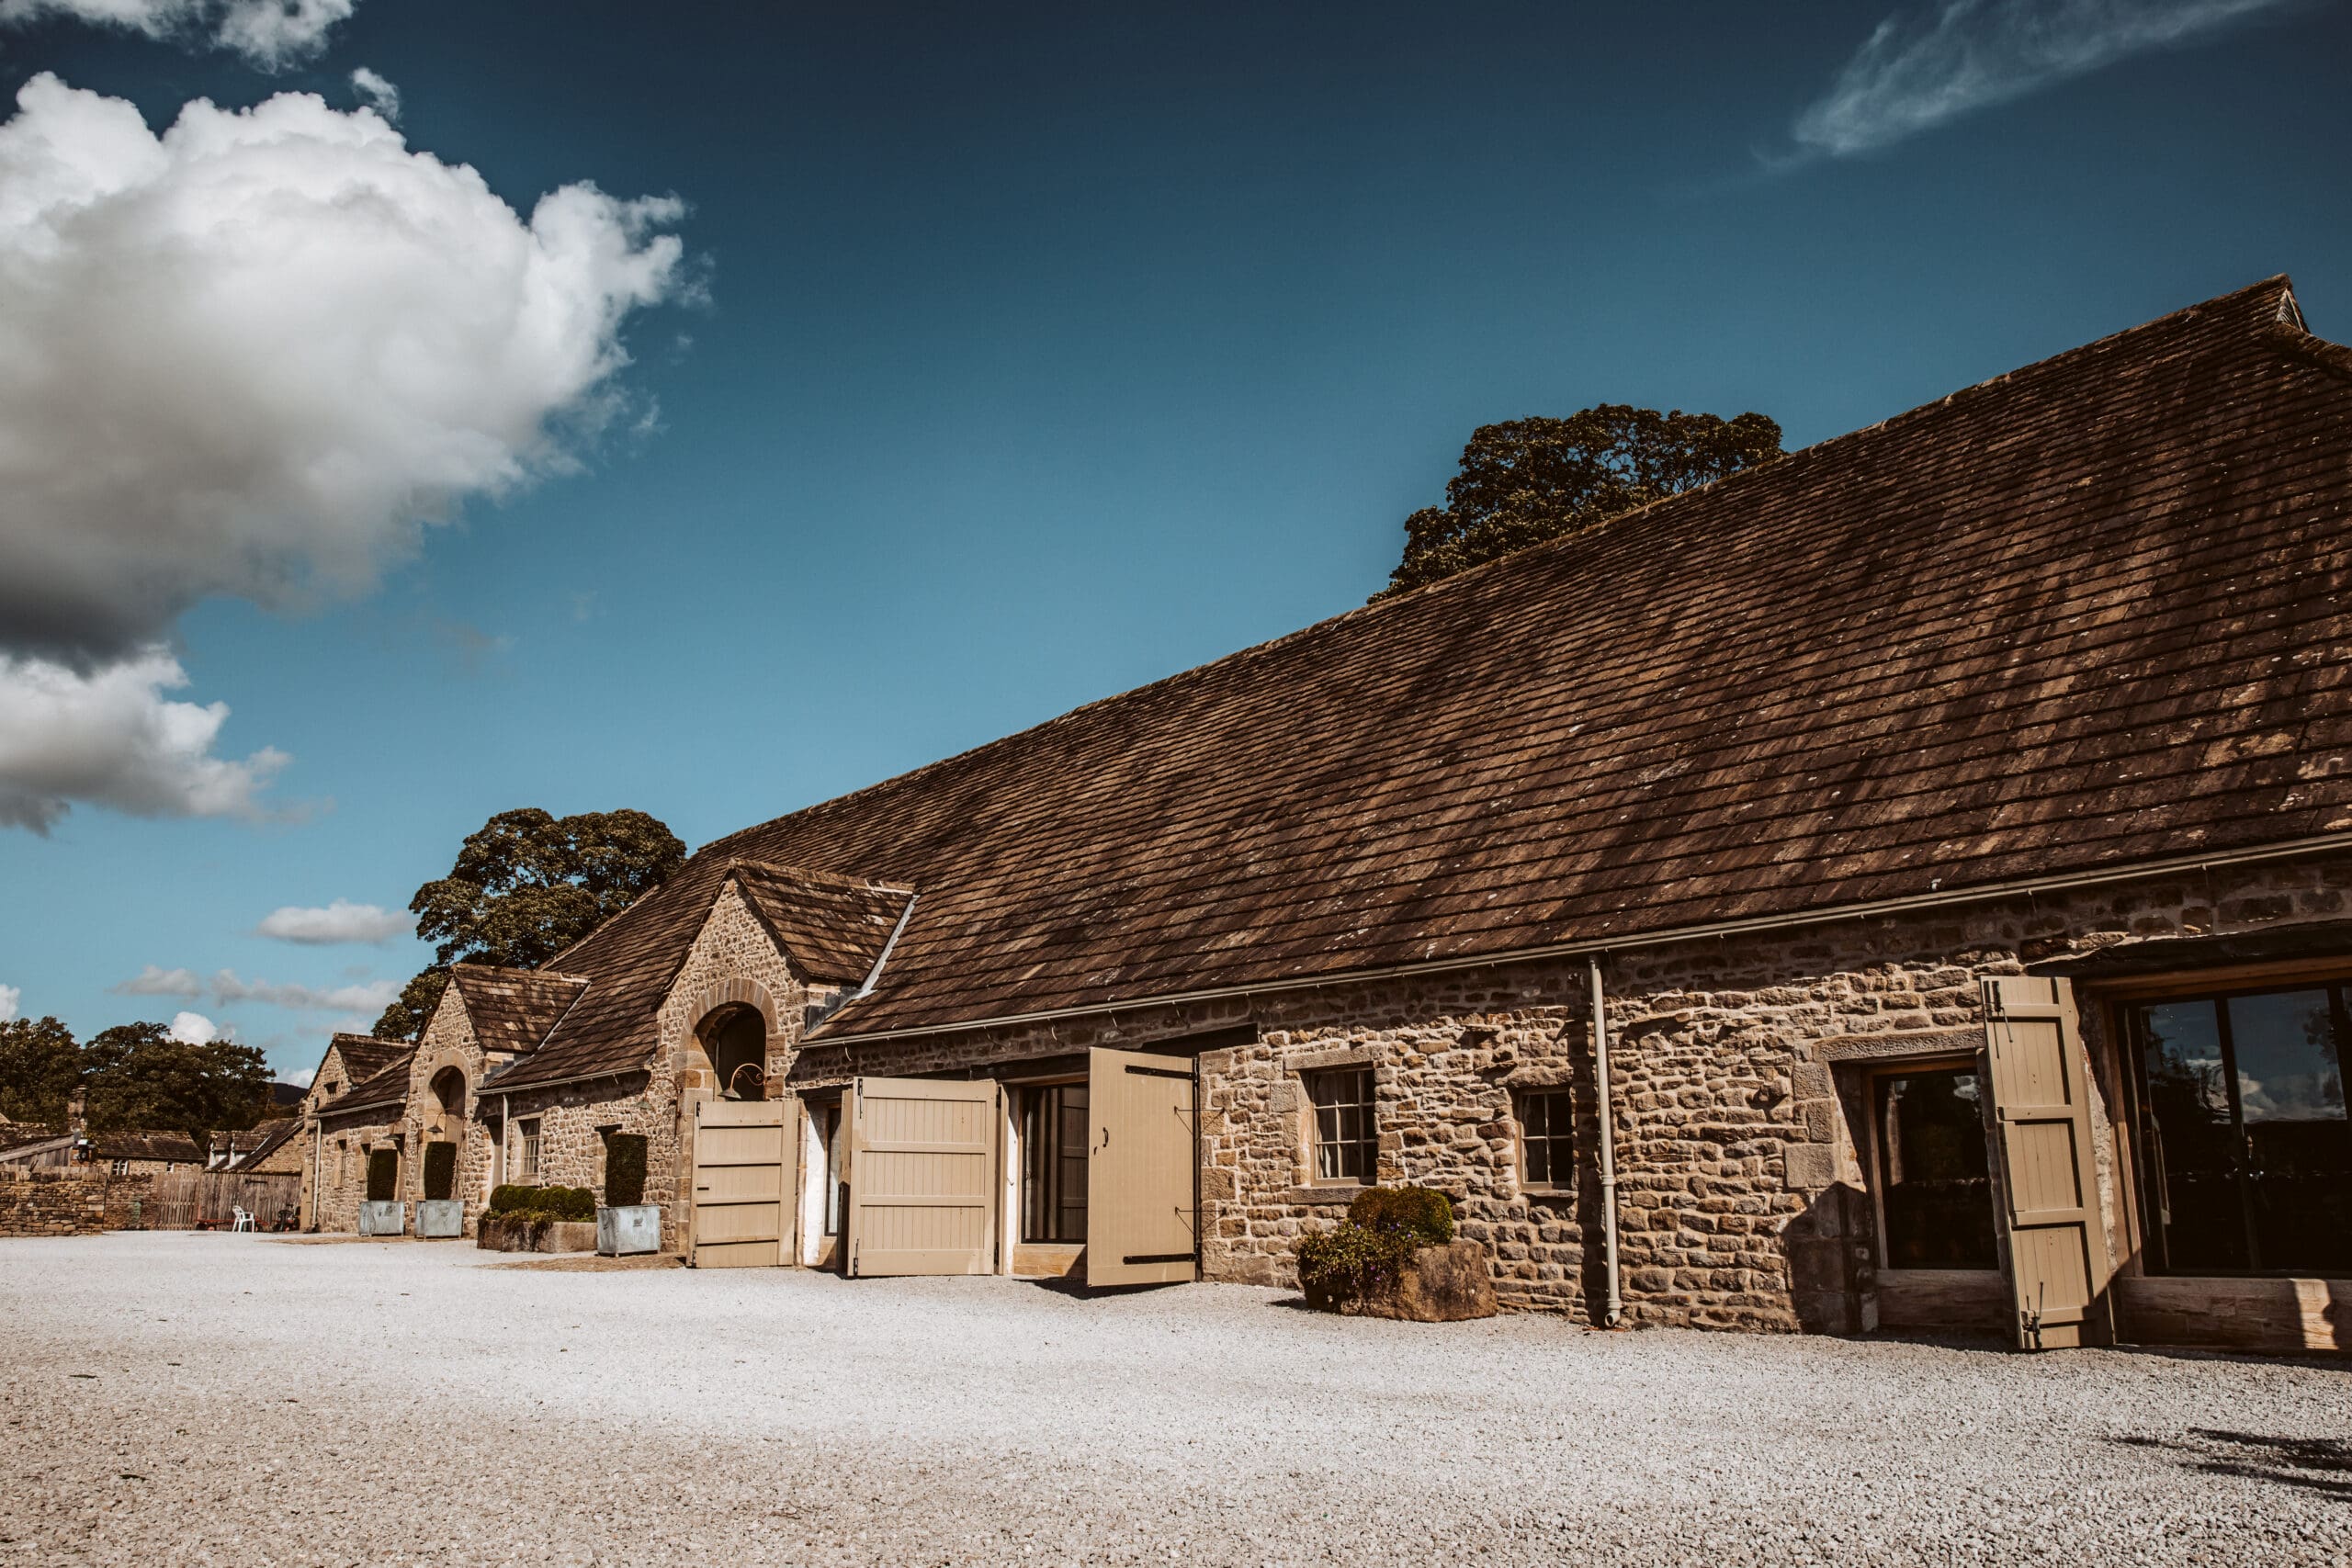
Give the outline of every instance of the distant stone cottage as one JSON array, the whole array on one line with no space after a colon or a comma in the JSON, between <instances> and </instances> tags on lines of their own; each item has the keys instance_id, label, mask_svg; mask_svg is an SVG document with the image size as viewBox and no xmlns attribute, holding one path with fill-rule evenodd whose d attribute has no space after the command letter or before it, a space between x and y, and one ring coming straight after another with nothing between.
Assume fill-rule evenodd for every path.
<instances>
[{"instance_id":1,"label":"distant stone cottage","mask_svg":"<svg viewBox=\"0 0 2352 1568\"><path fill-rule=\"evenodd\" d=\"M462 968L416 1044L337 1040L310 1112L315 1224L347 1229L366 1148L395 1148L413 1198L429 1142L451 1141L469 1215L501 1180L599 1184L611 1134L644 1134L665 1243L704 1263L827 1263L856 1272L1081 1272L1093 1283L1181 1279L1290 1283L1292 1246L1371 1181L1444 1188L1510 1303L1592 1320L1779 1331L1989 1328L2030 1346L2129 1339L2352 1349L2352 1134L2343 1094L2352 888L2352 353L2309 334L2284 278L2261 283L1487 568L1374 605L704 847L670 882L537 973Z\"/></svg>"}]
</instances>

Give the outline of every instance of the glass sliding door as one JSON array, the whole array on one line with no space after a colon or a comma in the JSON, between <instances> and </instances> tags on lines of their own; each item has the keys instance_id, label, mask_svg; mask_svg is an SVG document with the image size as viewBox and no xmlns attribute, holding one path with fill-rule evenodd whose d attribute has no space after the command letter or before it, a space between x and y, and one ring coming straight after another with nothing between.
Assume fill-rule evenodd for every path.
<instances>
[{"instance_id":1,"label":"glass sliding door","mask_svg":"<svg viewBox=\"0 0 2352 1568\"><path fill-rule=\"evenodd\" d=\"M2151 1264L2164 1272L2352 1273L2352 1120L2347 1120L2342 1067L2342 1043L2351 1036L2342 984L2326 985L2151 1002L2131 1010L2140 1073L2142 1161Z\"/></svg>"}]
</instances>

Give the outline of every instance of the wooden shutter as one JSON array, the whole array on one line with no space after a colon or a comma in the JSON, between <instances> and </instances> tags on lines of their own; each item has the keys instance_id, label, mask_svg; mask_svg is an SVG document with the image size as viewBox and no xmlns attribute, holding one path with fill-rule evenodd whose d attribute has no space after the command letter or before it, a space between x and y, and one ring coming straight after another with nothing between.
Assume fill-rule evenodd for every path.
<instances>
[{"instance_id":1,"label":"wooden shutter","mask_svg":"<svg viewBox=\"0 0 2352 1568\"><path fill-rule=\"evenodd\" d=\"M1991 1091L2003 1164L2005 1223L2015 1312L2014 1333L2018 1348L2039 1349L2105 1343L2112 1338L2108 1287L2112 1269L2096 1184L2088 1070L2069 982L2062 978L1997 976L1984 981Z\"/></svg>"},{"instance_id":2,"label":"wooden shutter","mask_svg":"<svg viewBox=\"0 0 2352 1568\"><path fill-rule=\"evenodd\" d=\"M967 1081L860 1077L846 1091L850 1193L845 1223L846 1272L854 1277L992 1273L996 1272L999 1087L991 1080Z\"/></svg>"},{"instance_id":3,"label":"wooden shutter","mask_svg":"<svg viewBox=\"0 0 2352 1568\"><path fill-rule=\"evenodd\" d=\"M786 1176L794 1162L797 1100L735 1101L711 1099L698 1103L695 1128L694 1199L688 1263L696 1268L777 1266L789 1260L790 1224Z\"/></svg>"},{"instance_id":4,"label":"wooden shutter","mask_svg":"<svg viewBox=\"0 0 2352 1568\"><path fill-rule=\"evenodd\" d=\"M1088 1283L1092 1286L1188 1281L1196 1278L1197 1252L1195 1077L1193 1063L1182 1058L1098 1049L1090 1051L1090 1104L1092 1126L1089 1157L1086 1268Z\"/></svg>"}]
</instances>

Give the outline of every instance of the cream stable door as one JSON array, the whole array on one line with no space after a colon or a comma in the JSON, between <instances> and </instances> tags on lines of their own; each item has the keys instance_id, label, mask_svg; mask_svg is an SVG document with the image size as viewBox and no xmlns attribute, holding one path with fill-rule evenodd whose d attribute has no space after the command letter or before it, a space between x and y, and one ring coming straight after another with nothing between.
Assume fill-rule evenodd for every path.
<instances>
[{"instance_id":1,"label":"cream stable door","mask_svg":"<svg viewBox=\"0 0 2352 1568\"><path fill-rule=\"evenodd\" d=\"M2041 1349L2108 1343L2113 1337L2108 1289L2113 1269L2099 1207L2091 1122L2091 1084L2069 981L2034 976L1997 976L1984 980L1989 1073L2004 1180L2004 1221L2016 1311L2014 1341L2020 1349Z\"/></svg>"},{"instance_id":2,"label":"cream stable door","mask_svg":"<svg viewBox=\"0 0 2352 1568\"><path fill-rule=\"evenodd\" d=\"M748 1101L706 1100L697 1105L695 1122L693 1216L688 1262L695 1268L780 1266L793 1260L795 1205L791 1197L798 1191L799 1101L788 1099Z\"/></svg>"},{"instance_id":3,"label":"cream stable door","mask_svg":"<svg viewBox=\"0 0 2352 1568\"><path fill-rule=\"evenodd\" d=\"M854 1277L996 1273L1001 1091L994 1080L968 1081L860 1077L845 1091L849 1200L845 1217L846 1273Z\"/></svg>"},{"instance_id":4,"label":"cream stable door","mask_svg":"<svg viewBox=\"0 0 2352 1568\"><path fill-rule=\"evenodd\" d=\"M1092 1125L1089 1156L1086 1274L1089 1286L1182 1282L1197 1278L1197 1237L1195 1071L1191 1060L1097 1048L1089 1053L1089 1097Z\"/></svg>"}]
</instances>

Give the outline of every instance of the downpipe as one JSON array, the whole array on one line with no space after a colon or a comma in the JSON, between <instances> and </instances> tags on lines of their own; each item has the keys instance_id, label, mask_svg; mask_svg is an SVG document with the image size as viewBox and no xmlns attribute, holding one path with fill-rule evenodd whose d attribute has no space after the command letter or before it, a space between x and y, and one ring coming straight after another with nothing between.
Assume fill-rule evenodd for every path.
<instances>
[{"instance_id":1,"label":"downpipe","mask_svg":"<svg viewBox=\"0 0 2352 1568\"><path fill-rule=\"evenodd\" d=\"M1620 1278L1616 1182L1613 1145L1614 1118L1610 1069L1609 1039L1601 970L1598 953L1589 958L1588 989L1591 1013L1599 1132L1597 1157L1600 1198L1606 1293L1601 1326L1611 1328L1618 1326L1623 1313Z\"/></svg>"}]
</instances>

